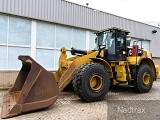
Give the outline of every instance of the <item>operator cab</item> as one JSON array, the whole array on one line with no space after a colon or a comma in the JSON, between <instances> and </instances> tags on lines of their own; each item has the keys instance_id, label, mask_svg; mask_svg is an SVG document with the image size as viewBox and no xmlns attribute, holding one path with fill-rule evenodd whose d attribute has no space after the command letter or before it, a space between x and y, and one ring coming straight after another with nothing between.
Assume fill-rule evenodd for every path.
<instances>
[{"instance_id":1,"label":"operator cab","mask_svg":"<svg viewBox=\"0 0 160 120\"><path fill-rule=\"evenodd\" d=\"M112 61L126 60L126 53L127 55L126 50L127 49L126 46L127 46L126 37L129 33L130 32L122 29L116 28L110 28L108 29L107 29L100 31L96 33L97 37L95 41L96 45L96 49L100 50L101 49L103 48L104 50L104 59L108 61L114 60Z\"/></svg>"}]
</instances>

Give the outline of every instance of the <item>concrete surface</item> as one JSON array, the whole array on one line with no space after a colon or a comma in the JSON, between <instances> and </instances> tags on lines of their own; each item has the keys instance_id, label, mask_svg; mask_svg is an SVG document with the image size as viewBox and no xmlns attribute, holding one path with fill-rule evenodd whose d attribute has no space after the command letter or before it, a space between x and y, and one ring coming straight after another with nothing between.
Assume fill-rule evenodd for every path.
<instances>
[{"instance_id":1,"label":"concrete surface","mask_svg":"<svg viewBox=\"0 0 160 120\"><path fill-rule=\"evenodd\" d=\"M155 81L151 90L149 93L142 94L138 94L131 91L128 87L122 86L121 86L117 88L112 88L105 97L104 100L98 102L88 103L81 101L81 99L73 92L61 92L59 97L55 104L50 107L50 108L43 110L25 114L11 118L8 119L11 120L145 120L151 120L149 119L159 120L160 118L160 80L156 80L158 81ZM1 91L0 94L0 106L2 105L2 101L3 95L6 91ZM0 111L1 113L1 109L0 107Z\"/></svg>"}]
</instances>

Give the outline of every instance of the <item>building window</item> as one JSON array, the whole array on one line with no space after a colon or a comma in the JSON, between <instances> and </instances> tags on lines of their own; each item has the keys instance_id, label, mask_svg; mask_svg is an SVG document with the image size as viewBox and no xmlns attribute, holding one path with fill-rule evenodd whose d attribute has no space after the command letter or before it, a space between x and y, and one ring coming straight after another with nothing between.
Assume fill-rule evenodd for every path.
<instances>
[{"instance_id":1,"label":"building window","mask_svg":"<svg viewBox=\"0 0 160 120\"><path fill-rule=\"evenodd\" d=\"M55 46L55 26L52 24L41 22L37 22L37 30L36 34L37 32L36 36L37 34L36 39L37 37L36 44L38 46L45 47L49 47L54 48Z\"/></svg>"},{"instance_id":2,"label":"building window","mask_svg":"<svg viewBox=\"0 0 160 120\"><path fill-rule=\"evenodd\" d=\"M7 61L7 47L5 46L0 46L0 69L6 69Z\"/></svg>"},{"instance_id":3,"label":"building window","mask_svg":"<svg viewBox=\"0 0 160 120\"><path fill-rule=\"evenodd\" d=\"M71 47L72 32L72 28L68 27L60 26L56 26L56 48L66 47L68 49L72 48Z\"/></svg>"},{"instance_id":4,"label":"building window","mask_svg":"<svg viewBox=\"0 0 160 120\"><path fill-rule=\"evenodd\" d=\"M72 47L79 49L85 50L86 48L86 31L77 29L73 29L73 36L72 43Z\"/></svg>"},{"instance_id":5,"label":"building window","mask_svg":"<svg viewBox=\"0 0 160 120\"><path fill-rule=\"evenodd\" d=\"M89 47L91 50L95 49L96 46L95 43L96 34L93 33L95 32L90 32Z\"/></svg>"},{"instance_id":6,"label":"building window","mask_svg":"<svg viewBox=\"0 0 160 120\"><path fill-rule=\"evenodd\" d=\"M31 21L29 20L15 17L3 15L0 15L0 29L1 27L0 34L0 55L1 53L0 62L0 69L5 70L18 70L20 69L22 65L20 61L18 60L18 56L21 55L30 55L31 51Z\"/></svg>"},{"instance_id":7,"label":"building window","mask_svg":"<svg viewBox=\"0 0 160 120\"><path fill-rule=\"evenodd\" d=\"M144 48L146 50L150 51L150 50L149 46L150 42L149 40L144 40L146 41L142 41L142 48Z\"/></svg>"},{"instance_id":8,"label":"building window","mask_svg":"<svg viewBox=\"0 0 160 120\"><path fill-rule=\"evenodd\" d=\"M7 44L7 32L8 20L8 16L2 15L0 15L0 43L3 44Z\"/></svg>"},{"instance_id":9,"label":"building window","mask_svg":"<svg viewBox=\"0 0 160 120\"><path fill-rule=\"evenodd\" d=\"M8 20L8 16L2 15L0 15L0 69L6 69L6 65L7 63L6 64L7 60L7 32Z\"/></svg>"},{"instance_id":10,"label":"building window","mask_svg":"<svg viewBox=\"0 0 160 120\"><path fill-rule=\"evenodd\" d=\"M150 48L149 49L150 41L149 40L144 40L142 41L142 45L141 45L141 41L138 41L138 39L134 38L131 39L130 46L132 46L133 44L136 44L139 45L139 48L141 48L142 47L143 49L150 51ZM138 41L138 42L137 41Z\"/></svg>"},{"instance_id":11,"label":"building window","mask_svg":"<svg viewBox=\"0 0 160 120\"><path fill-rule=\"evenodd\" d=\"M52 69L53 71L54 65L54 53L55 55L54 50L44 49L36 49L36 58L37 62L45 68L48 69Z\"/></svg>"},{"instance_id":12,"label":"building window","mask_svg":"<svg viewBox=\"0 0 160 120\"><path fill-rule=\"evenodd\" d=\"M8 50L8 67L6 68L11 69L20 69L22 65L20 60L17 59L19 55L30 55L31 51L30 52L30 48L26 47L27 48L23 47L10 47L9 45Z\"/></svg>"},{"instance_id":13,"label":"building window","mask_svg":"<svg viewBox=\"0 0 160 120\"><path fill-rule=\"evenodd\" d=\"M36 61L40 64L45 68L51 70L55 69L54 68L55 56L54 58L55 50L55 26L54 24L46 23L38 21L36 27L36 32L37 30L36 35Z\"/></svg>"},{"instance_id":14,"label":"building window","mask_svg":"<svg viewBox=\"0 0 160 120\"><path fill-rule=\"evenodd\" d=\"M9 20L9 33L8 40L8 44L19 45L26 45L30 46L31 44L31 22L30 20L13 17L10 17Z\"/></svg>"}]
</instances>

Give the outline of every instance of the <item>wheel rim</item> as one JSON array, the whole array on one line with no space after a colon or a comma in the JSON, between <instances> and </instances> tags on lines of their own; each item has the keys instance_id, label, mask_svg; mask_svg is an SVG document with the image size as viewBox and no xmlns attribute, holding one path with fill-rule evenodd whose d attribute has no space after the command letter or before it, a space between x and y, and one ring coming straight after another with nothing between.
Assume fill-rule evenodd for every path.
<instances>
[{"instance_id":1,"label":"wheel rim","mask_svg":"<svg viewBox=\"0 0 160 120\"><path fill-rule=\"evenodd\" d=\"M150 82L150 74L146 73L144 73L143 78L143 84L146 86L148 86Z\"/></svg>"},{"instance_id":2,"label":"wheel rim","mask_svg":"<svg viewBox=\"0 0 160 120\"><path fill-rule=\"evenodd\" d=\"M97 75L94 75L89 79L90 83L90 87L93 91L97 91L101 90L101 89L103 85L103 80L101 76Z\"/></svg>"}]
</instances>

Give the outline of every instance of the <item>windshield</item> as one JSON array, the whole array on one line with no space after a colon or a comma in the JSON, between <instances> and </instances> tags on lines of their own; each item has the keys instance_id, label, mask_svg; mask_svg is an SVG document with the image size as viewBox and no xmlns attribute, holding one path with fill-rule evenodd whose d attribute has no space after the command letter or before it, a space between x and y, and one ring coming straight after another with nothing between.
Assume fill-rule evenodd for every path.
<instances>
[{"instance_id":1,"label":"windshield","mask_svg":"<svg viewBox=\"0 0 160 120\"><path fill-rule=\"evenodd\" d=\"M111 45L115 44L114 40L115 38L114 33L109 31L103 31L105 32L98 33L97 36L95 43L96 41L96 50L98 50L100 45L105 45L107 50L110 46L111 48Z\"/></svg>"}]
</instances>

